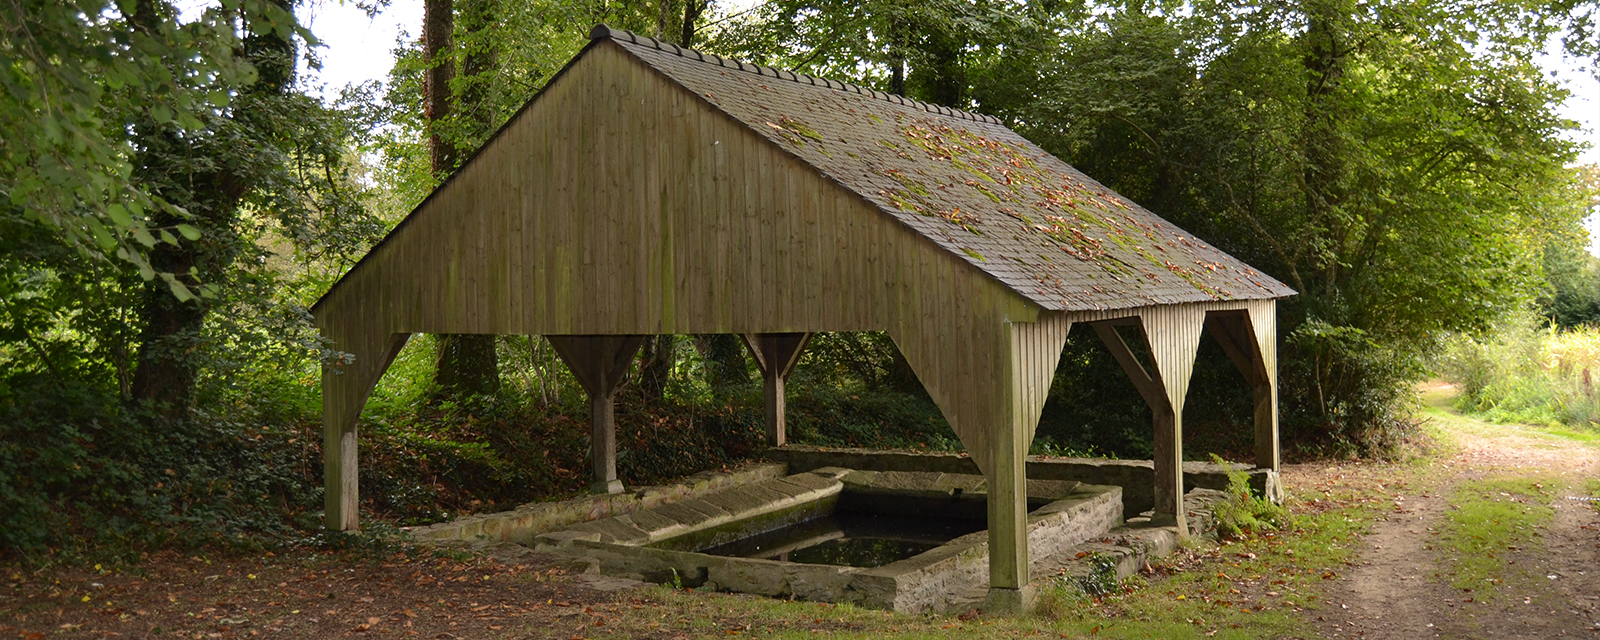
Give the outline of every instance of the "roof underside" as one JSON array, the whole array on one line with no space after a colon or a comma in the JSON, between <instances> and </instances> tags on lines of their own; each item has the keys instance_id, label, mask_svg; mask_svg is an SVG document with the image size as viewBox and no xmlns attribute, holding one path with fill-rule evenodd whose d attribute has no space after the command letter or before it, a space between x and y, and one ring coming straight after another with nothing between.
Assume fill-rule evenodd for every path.
<instances>
[{"instance_id":1,"label":"roof underside","mask_svg":"<svg viewBox=\"0 0 1600 640\"><path fill-rule=\"evenodd\" d=\"M609 38L652 67L926 237L1046 309L1081 311L1205 301L1277 298L1294 294L1289 287L1216 249L1098 183L988 117L925 104L855 86L722 59L626 32L596 27L596 38Z\"/></svg>"}]
</instances>

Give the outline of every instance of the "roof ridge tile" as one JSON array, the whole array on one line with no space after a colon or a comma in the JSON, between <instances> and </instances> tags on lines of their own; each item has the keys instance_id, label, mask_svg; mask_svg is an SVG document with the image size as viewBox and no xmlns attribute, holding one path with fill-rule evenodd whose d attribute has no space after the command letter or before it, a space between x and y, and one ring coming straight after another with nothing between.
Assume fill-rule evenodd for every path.
<instances>
[{"instance_id":1,"label":"roof ridge tile","mask_svg":"<svg viewBox=\"0 0 1600 640\"><path fill-rule=\"evenodd\" d=\"M601 23L592 28L590 35L591 40L609 39L636 44L689 59L716 65L726 68L733 68L763 76L816 86L820 80L822 86L916 108L935 114L961 119L992 124L1001 124L1000 120L992 116L927 103L853 84L796 72L742 62L703 52L625 30L613 28Z\"/></svg>"}]
</instances>

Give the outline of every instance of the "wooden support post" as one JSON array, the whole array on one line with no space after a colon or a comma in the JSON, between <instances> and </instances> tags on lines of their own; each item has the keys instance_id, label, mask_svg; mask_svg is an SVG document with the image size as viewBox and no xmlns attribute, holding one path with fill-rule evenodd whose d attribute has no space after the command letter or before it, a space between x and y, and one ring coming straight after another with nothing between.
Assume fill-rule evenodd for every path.
<instances>
[{"instance_id":1,"label":"wooden support post","mask_svg":"<svg viewBox=\"0 0 1600 640\"><path fill-rule=\"evenodd\" d=\"M601 494L621 493L624 487L616 475L615 395L627 370L645 337L638 335L619 335L615 336L545 336L589 395L591 410L591 448L592 492Z\"/></svg>"},{"instance_id":2,"label":"wooden support post","mask_svg":"<svg viewBox=\"0 0 1600 640\"><path fill-rule=\"evenodd\" d=\"M1254 446L1256 467L1278 471L1280 462L1278 436L1275 372L1269 364L1268 352L1262 346L1250 314L1246 311L1214 312L1207 315L1206 330L1216 340L1250 386L1254 402Z\"/></svg>"},{"instance_id":3,"label":"wooden support post","mask_svg":"<svg viewBox=\"0 0 1600 640\"><path fill-rule=\"evenodd\" d=\"M1263 376L1261 383L1254 386L1255 406L1255 450L1257 467L1269 469L1275 472L1280 471L1281 461L1278 403L1278 394L1276 301L1272 300L1250 301L1248 308L1248 329L1256 347L1256 353ZM1273 499L1282 499L1280 494Z\"/></svg>"},{"instance_id":4,"label":"wooden support post","mask_svg":"<svg viewBox=\"0 0 1600 640\"><path fill-rule=\"evenodd\" d=\"M1180 535L1187 535L1187 525L1182 501L1184 496L1182 434L1182 410L1205 316L1203 310L1193 306L1175 305L1148 309L1141 313L1140 320L1154 365L1154 371L1148 371L1131 352L1112 323L1098 323L1094 325L1097 334L1128 375L1153 412L1153 460L1155 481L1153 523L1175 526Z\"/></svg>"},{"instance_id":5,"label":"wooden support post","mask_svg":"<svg viewBox=\"0 0 1600 640\"><path fill-rule=\"evenodd\" d=\"M355 359L350 362L324 366L322 378L324 438L325 527L333 531L359 530L359 485L357 421L361 410L375 385L408 340L410 334L391 334L385 344L380 343L364 349L343 341L334 341L339 347L349 349Z\"/></svg>"},{"instance_id":6,"label":"wooden support post","mask_svg":"<svg viewBox=\"0 0 1600 640\"><path fill-rule=\"evenodd\" d=\"M988 479L987 509L989 544L990 587L992 595L999 596L994 590L1021 590L1029 583L1029 558L1026 527L1027 501L1025 466L1028 447L1025 434L1014 429L996 434L990 445L991 463ZM1019 600L1026 600L1026 594L1019 594Z\"/></svg>"},{"instance_id":7,"label":"wooden support post","mask_svg":"<svg viewBox=\"0 0 1600 640\"><path fill-rule=\"evenodd\" d=\"M1072 322L1064 314L1042 315L1034 322L998 321L991 325L944 324L937 322L909 323L894 330L893 339L986 478L990 586L984 607L989 611L1023 611L1031 605L1030 566L1027 533L1026 456Z\"/></svg>"},{"instance_id":8,"label":"wooden support post","mask_svg":"<svg viewBox=\"0 0 1600 640\"><path fill-rule=\"evenodd\" d=\"M1154 431L1153 444L1153 459L1155 470L1155 506L1152 521L1159 524L1176 524L1181 532L1186 531L1183 515L1178 503L1183 493L1181 471L1181 438L1178 434L1180 416L1174 411L1158 373L1153 375L1137 359L1112 323L1095 323L1093 328L1102 342L1121 366L1151 410Z\"/></svg>"},{"instance_id":9,"label":"wooden support post","mask_svg":"<svg viewBox=\"0 0 1600 640\"><path fill-rule=\"evenodd\" d=\"M785 389L786 381L811 335L807 333L770 333L766 334L744 334L743 338L763 376L764 384L766 431L768 446L782 446L786 443Z\"/></svg>"}]
</instances>

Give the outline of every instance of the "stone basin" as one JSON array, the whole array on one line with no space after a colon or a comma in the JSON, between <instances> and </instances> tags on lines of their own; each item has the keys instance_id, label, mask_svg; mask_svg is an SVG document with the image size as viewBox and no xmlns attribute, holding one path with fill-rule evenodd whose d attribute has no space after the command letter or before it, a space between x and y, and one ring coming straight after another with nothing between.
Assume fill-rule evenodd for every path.
<instances>
[{"instance_id":1,"label":"stone basin","mask_svg":"<svg viewBox=\"0 0 1600 640\"><path fill-rule=\"evenodd\" d=\"M987 583L986 489L982 475L912 471L868 471L829 467L741 486L718 493L582 524L535 537L536 549L596 559L602 573L684 586L913 612L950 610L954 597ZM1036 565L1105 533L1120 523L1123 508L1121 488L1055 480L1029 480L1028 533L1030 555ZM793 557L833 541L853 539L886 548L867 566L852 566L822 550ZM761 540L785 540L788 548L760 550ZM929 531L942 521L947 532ZM900 526L918 520L922 525Z\"/></svg>"}]
</instances>

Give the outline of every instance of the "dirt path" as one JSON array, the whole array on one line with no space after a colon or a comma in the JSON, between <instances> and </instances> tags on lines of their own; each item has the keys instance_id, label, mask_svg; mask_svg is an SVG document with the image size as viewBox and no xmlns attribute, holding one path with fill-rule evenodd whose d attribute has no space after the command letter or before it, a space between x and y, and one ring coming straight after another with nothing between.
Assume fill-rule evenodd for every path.
<instances>
[{"instance_id":1,"label":"dirt path","mask_svg":"<svg viewBox=\"0 0 1600 640\"><path fill-rule=\"evenodd\" d=\"M1331 586L1317 624L1329 638L1407 639L1420 638L1600 638L1600 515L1579 498L1586 479L1600 476L1600 450L1515 426L1492 425L1450 415L1439 420L1454 445L1453 453L1435 461L1424 485L1396 490L1391 497L1396 507L1361 540L1360 559ZM1454 488L1464 481L1503 475L1559 477L1565 487L1553 497L1554 519L1542 534L1543 550L1510 549L1506 582L1473 592L1453 588L1440 568L1450 564L1449 548L1437 539ZM1424 393L1437 407L1451 390L1438 384Z\"/></svg>"}]
</instances>

